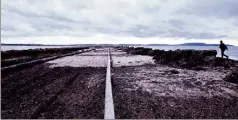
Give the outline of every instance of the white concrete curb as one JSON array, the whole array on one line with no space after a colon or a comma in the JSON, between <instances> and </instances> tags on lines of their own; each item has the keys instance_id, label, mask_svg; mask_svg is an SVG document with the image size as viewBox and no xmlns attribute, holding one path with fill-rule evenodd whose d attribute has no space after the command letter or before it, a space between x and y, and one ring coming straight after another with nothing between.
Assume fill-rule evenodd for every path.
<instances>
[{"instance_id":1,"label":"white concrete curb","mask_svg":"<svg viewBox=\"0 0 238 120\"><path fill-rule=\"evenodd\" d=\"M110 50L109 48L108 55L108 62L107 67L106 82L105 98L105 100L104 119L115 119L114 106L112 92L111 77L111 59L110 54Z\"/></svg>"}]
</instances>

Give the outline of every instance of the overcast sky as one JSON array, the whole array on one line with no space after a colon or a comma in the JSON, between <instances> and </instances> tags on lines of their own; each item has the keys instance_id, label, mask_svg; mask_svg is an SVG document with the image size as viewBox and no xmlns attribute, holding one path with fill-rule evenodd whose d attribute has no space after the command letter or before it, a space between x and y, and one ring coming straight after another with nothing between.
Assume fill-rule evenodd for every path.
<instances>
[{"instance_id":1,"label":"overcast sky","mask_svg":"<svg viewBox=\"0 0 238 120\"><path fill-rule=\"evenodd\" d=\"M29 43L52 44L73 44L96 43L132 43L136 44L140 43L145 44L155 43L176 44L186 42L194 42L217 43L222 39L226 43L238 45L238 0L1 0L1 43Z\"/></svg>"}]
</instances>

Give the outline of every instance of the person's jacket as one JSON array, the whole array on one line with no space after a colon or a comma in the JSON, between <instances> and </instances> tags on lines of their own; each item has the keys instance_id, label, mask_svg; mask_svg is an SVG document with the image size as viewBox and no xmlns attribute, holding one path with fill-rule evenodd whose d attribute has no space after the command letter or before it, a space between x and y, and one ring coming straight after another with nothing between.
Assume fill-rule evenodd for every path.
<instances>
[{"instance_id":1,"label":"person's jacket","mask_svg":"<svg viewBox=\"0 0 238 120\"><path fill-rule=\"evenodd\" d=\"M228 50L227 46L223 43L221 43L219 47L221 50Z\"/></svg>"}]
</instances>

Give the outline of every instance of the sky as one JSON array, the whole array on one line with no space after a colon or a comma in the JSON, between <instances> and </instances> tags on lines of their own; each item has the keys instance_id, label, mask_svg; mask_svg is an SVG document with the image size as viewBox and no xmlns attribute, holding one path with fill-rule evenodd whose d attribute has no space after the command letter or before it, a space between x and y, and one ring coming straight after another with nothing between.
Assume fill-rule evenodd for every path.
<instances>
[{"instance_id":1,"label":"sky","mask_svg":"<svg viewBox=\"0 0 238 120\"><path fill-rule=\"evenodd\" d=\"M1 0L1 43L52 44L123 44L178 44L190 42L202 42L210 44L218 43L222 39L226 44L238 45L238 0Z\"/></svg>"}]
</instances>

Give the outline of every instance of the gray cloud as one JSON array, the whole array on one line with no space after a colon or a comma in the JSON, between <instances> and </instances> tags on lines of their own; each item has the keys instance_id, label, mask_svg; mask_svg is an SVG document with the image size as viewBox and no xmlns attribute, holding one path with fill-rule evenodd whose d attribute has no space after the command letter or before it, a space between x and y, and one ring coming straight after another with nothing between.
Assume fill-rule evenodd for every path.
<instances>
[{"instance_id":1,"label":"gray cloud","mask_svg":"<svg viewBox=\"0 0 238 120\"><path fill-rule=\"evenodd\" d=\"M181 13L191 14L199 16L208 17L209 17L213 16L218 18L225 19L229 18L238 17L238 1L236 0L202 0L196 1L198 0L193 0L193 2L190 2L187 6L187 7L180 10L178 11Z\"/></svg>"},{"instance_id":2,"label":"gray cloud","mask_svg":"<svg viewBox=\"0 0 238 120\"><path fill-rule=\"evenodd\" d=\"M63 0L43 0L39 1L35 0L23 0L22 2L11 0L2 0L2 9L1 16L2 14L1 32L3 37L48 36L57 36L61 35L82 37L95 36L99 34L118 36L129 36L141 38L157 37L172 38L197 39L218 39L222 38L233 39L237 39L238 37L235 33L238 32L237 26L238 26L238 0L176 0L178 1L170 0L150 0L152 1L140 0L129 1L123 0L114 1L106 0L73 0L69 1Z\"/></svg>"},{"instance_id":3,"label":"gray cloud","mask_svg":"<svg viewBox=\"0 0 238 120\"><path fill-rule=\"evenodd\" d=\"M218 35L211 33L194 33L186 31L186 32L181 31L169 30L170 34L171 32L171 37L182 37L190 39L196 38L194 39L198 38L196 39L212 39L216 38L215 39L228 37L228 35Z\"/></svg>"}]
</instances>

